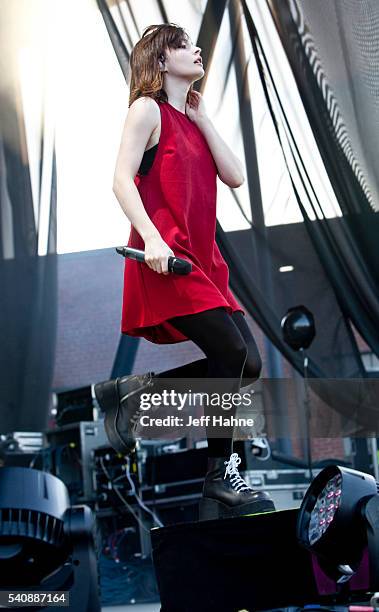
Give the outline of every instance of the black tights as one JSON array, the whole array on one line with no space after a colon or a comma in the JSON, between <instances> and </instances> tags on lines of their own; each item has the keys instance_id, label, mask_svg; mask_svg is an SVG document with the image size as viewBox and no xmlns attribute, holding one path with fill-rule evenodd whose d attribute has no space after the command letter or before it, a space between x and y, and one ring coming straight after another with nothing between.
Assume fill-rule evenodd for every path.
<instances>
[{"instance_id":1,"label":"black tights","mask_svg":"<svg viewBox=\"0 0 379 612\"><path fill-rule=\"evenodd\" d=\"M228 391L235 393L240 390L241 382L244 386L258 379L260 374L262 364L255 340L241 311L235 311L230 315L224 307L218 307L193 314L176 317L169 319L172 325L196 344L204 353L207 357L157 374L158 377L171 378L219 378L234 379L226 381L229 387ZM212 438L207 430L208 456L219 457L229 456L233 448L233 427L223 429L225 438ZM228 417L234 414L232 409L228 411ZM207 405L205 404L203 413L207 414Z\"/></svg>"}]
</instances>

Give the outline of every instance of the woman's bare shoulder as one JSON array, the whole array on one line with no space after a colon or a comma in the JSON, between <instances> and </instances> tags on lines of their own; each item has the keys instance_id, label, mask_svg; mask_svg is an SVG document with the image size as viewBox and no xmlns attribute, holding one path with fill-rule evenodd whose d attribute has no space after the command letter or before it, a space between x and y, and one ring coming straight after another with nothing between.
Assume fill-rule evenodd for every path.
<instances>
[{"instance_id":1,"label":"woman's bare shoulder","mask_svg":"<svg viewBox=\"0 0 379 612\"><path fill-rule=\"evenodd\" d=\"M160 111L158 103L152 98L148 96L141 96L132 102L129 108L129 114L132 114L137 120L141 119L151 121L158 121L160 117Z\"/></svg>"}]
</instances>

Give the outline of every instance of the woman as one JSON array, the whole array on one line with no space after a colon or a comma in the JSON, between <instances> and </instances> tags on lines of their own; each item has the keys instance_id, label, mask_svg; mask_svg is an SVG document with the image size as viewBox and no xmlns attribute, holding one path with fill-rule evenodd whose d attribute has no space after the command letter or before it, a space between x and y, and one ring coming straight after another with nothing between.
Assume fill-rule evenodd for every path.
<instances>
[{"instance_id":1,"label":"woman","mask_svg":"<svg viewBox=\"0 0 379 612\"><path fill-rule=\"evenodd\" d=\"M242 376L254 381L259 377L261 362L254 339L244 318L244 312L230 291L228 284L229 270L215 242L216 216L216 177L232 188L240 186L244 180L241 163L217 132L207 115L202 96L193 90L193 83L205 76L199 47L193 44L184 29L174 24L149 26L132 51L130 62L131 74L129 109L123 131L114 177L114 192L122 208L132 225L128 245L145 251L145 264L126 258L122 318L122 333L143 337L154 343L173 343L191 340L201 348L206 358L169 371L142 376L126 377L127 392L116 385L117 407L108 411L105 418L106 429L112 445L118 450L131 451L134 445L133 426L136 416L130 393L134 389L134 400L148 384L158 385L159 378L186 378L190 377L223 378L223 390L239 391ZM238 472L239 457L232 447L233 427L224 428L222 437L216 438L207 427L208 463L200 509L200 519L274 510L273 502L267 493L251 490ZM192 262L192 271L187 277L168 273L168 256L180 257Z\"/></svg>"}]
</instances>

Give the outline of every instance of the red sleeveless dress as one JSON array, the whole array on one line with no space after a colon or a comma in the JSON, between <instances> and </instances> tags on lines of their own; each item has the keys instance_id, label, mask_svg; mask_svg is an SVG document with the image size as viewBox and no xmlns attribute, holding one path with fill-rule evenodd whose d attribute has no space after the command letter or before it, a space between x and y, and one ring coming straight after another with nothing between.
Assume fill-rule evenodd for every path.
<instances>
[{"instance_id":1,"label":"red sleeveless dress","mask_svg":"<svg viewBox=\"0 0 379 612\"><path fill-rule=\"evenodd\" d=\"M124 334L143 337L154 343L163 344L182 342L189 339L166 321L172 317L194 313L222 306L230 313L237 310L245 313L228 287L229 269L219 250L215 240L216 222L217 168L206 140L197 126L183 113L168 103L158 102L161 114L161 133L153 164L146 175L137 174L134 180L147 213L163 239L177 256L192 262L192 273L183 276L172 273L165 275L152 270L145 264L125 257L124 282L121 330ZM132 225L127 246L144 250L144 242Z\"/></svg>"}]
</instances>

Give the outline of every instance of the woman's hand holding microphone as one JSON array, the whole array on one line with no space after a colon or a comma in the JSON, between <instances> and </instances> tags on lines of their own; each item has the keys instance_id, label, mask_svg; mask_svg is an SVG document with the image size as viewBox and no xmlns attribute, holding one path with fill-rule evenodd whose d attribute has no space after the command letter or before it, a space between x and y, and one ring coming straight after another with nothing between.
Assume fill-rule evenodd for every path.
<instances>
[{"instance_id":1,"label":"woman's hand holding microphone","mask_svg":"<svg viewBox=\"0 0 379 612\"><path fill-rule=\"evenodd\" d=\"M173 251L160 236L155 236L145 240L145 262L150 268L158 273L169 274L168 267L168 258L175 255Z\"/></svg>"},{"instance_id":2,"label":"woman's hand holding microphone","mask_svg":"<svg viewBox=\"0 0 379 612\"><path fill-rule=\"evenodd\" d=\"M163 240L160 235L154 235L154 237L144 237L145 250L137 249L130 246L122 246L116 247L116 252L124 257L135 260L146 265L156 272L166 275L173 273L177 275L187 275L191 273L192 269L192 263L186 259L177 257L169 246Z\"/></svg>"}]
</instances>

